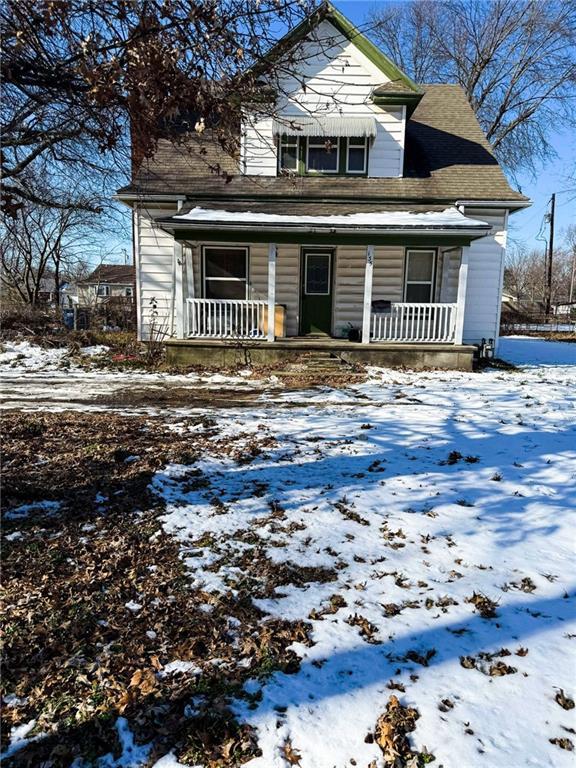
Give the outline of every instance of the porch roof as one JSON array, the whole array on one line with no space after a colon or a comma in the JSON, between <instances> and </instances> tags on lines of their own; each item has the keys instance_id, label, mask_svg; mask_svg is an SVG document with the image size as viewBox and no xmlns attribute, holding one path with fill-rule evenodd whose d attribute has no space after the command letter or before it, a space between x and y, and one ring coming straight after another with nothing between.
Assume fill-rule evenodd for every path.
<instances>
[{"instance_id":1,"label":"porch roof","mask_svg":"<svg viewBox=\"0 0 576 768\"><path fill-rule=\"evenodd\" d=\"M278 242L337 244L343 243L374 244L411 244L420 242L432 245L464 245L487 234L491 224L462 215L454 206L441 211L433 210L415 212L408 210L361 210L349 213L305 215L245 209L232 211L219 208L204 208L196 206L187 211L155 220L161 227L173 233L176 239L251 242L273 241Z\"/></svg>"}]
</instances>

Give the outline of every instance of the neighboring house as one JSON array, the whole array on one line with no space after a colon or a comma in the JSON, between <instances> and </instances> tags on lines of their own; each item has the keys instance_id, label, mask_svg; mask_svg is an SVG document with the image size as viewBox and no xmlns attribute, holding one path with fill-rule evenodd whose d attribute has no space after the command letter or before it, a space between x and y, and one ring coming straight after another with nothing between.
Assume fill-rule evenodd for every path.
<instances>
[{"instance_id":1,"label":"neighboring house","mask_svg":"<svg viewBox=\"0 0 576 768\"><path fill-rule=\"evenodd\" d=\"M77 283L77 305L84 307L94 307L112 303L130 303L134 302L135 284L135 269L133 265L111 265L101 264L87 278Z\"/></svg>"},{"instance_id":2,"label":"neighboring house","mask_svg":"<svg viewBox=\"0 0 576 768\"><path fill-rule=\"evenodd\" d=\"M566 301L553 305L552 310L553 314L559 316L576 316L576 302L572 301Z\"/></svg>"},{"instance_id":3,"label":"neighboring house","mask_svg":"<svg viewBox=\"0 0 576 768\"><path fill-rule=\"evenodd\" d=\"M224 155L207 130L189 139L187 149L163 140L151 162L134 169L132 183L117 192L117 198L133 208L136 273L136 295L139 337L146 340L161 327L167 331L169 359L210 362L229 360L239 344L251 348L251 360L285 358L289 351L326 349L341 357L423 366L470 367L474 346L498 335L508 216L531 202L510 187L459 85L416 85L328 3L288 36L292 47L298 47L290 75L286 75L275 104L275 119L247 109L241 129L239 159Z\"/></svg>"}]
</instances>

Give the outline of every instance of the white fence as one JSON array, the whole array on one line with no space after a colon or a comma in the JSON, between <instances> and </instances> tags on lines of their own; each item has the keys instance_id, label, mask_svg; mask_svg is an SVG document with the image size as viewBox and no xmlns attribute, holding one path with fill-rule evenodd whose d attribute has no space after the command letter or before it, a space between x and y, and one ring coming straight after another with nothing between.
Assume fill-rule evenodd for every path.
<instances>
[{"instance_id":1,"label":"white fence","mask_svg":"<svg viewBox=\"0 0 576 768\"><path fill-rule=\"evenodd\" d=\"M196 299L186 299L187 321L186 336L191 337L231 339L233 338L262 339L266 338L267 306L267 301Z\"/></svg>"},{"instance_id":2,"label":"white fence","mask_svg":"<svg viewBox=\"0 0 576 768\"><path fill-rule=\"evenodd\" d=\"M457 304L453 303L391 303L390 312L378 313L372 313L371 332L371 341L450 343L454 342Z\"/></svg>"}]
</instances>

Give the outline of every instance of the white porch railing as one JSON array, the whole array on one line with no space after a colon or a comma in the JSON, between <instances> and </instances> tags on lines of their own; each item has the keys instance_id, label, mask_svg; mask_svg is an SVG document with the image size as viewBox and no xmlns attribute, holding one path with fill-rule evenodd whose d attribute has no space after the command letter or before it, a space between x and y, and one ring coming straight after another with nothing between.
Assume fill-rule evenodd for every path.
<instances>
[{"instance_id":1,"label":"white porch railing","mask_svg":"<svg viewBox=\"0 0 576 768\"><path fill-rule=\"evenodd\" d=\"M186 299L186 336L192 338L217 338L228 339L235 338L258 339L266 339L267 301L241 300Z\"/></svg>"},{"instance_id":2,"label":"white porch railing","mask_svg":"<svg viewBox=\"0 0 576 768\"><path fill-rule=\"evenodd\" d=\"M371 313L371 341L417 342L432 343L452 343L455 339L456 311L457 305L453 303L392 303L388 313Z\"/></svg>"}]
</instances>

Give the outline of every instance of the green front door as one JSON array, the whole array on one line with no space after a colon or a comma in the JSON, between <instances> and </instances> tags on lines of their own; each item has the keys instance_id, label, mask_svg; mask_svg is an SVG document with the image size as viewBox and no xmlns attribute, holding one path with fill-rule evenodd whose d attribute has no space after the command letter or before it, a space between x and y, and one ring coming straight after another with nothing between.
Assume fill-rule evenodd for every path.
<instances>
[{"instance_id":1,"label":"green front door","mask_svg":"<svg viewBox=\"0 0 576 768\"><path fill-rule=\"evenodd\" d=\"M300 331L301 335L316 334L331 334L332 327L332 281L333 251L329 249L309 249L302 250L301 306L301 314Z\"/></svg>"}]
</instances>

